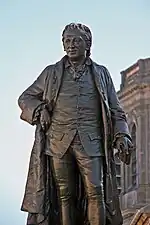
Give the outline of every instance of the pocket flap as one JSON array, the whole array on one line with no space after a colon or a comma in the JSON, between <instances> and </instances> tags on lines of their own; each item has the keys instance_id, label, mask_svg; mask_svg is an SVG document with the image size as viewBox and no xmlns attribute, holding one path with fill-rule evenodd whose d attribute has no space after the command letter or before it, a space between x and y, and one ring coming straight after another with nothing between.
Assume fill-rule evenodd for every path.
<instances>
[{"instance_id":1,"label":"pocket flap","mask_svg":"<svg viewBox=\"0 0 150 225\"><path fill-rule=\"evenodd\" d=\"M90 140L100 140L101 138L101 136L94 133L90 134L89 133Z\"/></svg>"},{"instance_id":2,"label":"pocket flap","mask_svg":"<svg viewBox=\"0 0 150 225\"><path fill-rule=\"evenodd\" d=\"M64 133L61 133L57 132L59 133L54 132L50 134L50 137L55 139L59 141L61 141L63 139L64 135Z\"/></svg>"}]
</instances>

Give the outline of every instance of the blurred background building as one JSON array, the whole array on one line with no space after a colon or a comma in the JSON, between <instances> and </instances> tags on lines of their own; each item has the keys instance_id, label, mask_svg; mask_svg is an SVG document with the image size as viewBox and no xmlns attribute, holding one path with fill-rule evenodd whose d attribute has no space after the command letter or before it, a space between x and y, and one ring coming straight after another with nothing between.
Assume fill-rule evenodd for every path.
<instances>
[{"instance_id":1,"label":"blurred background building","mask_svg":"<svg viewBox=\"0 0 150 225\"><path fill-rule=\"evenodd\" d=\"M132 136L134 146L134 150L132 156L131 165L127 166L122 163L115 156L116 162L116 170L117 174L118 188L120 195L121 208L122 208L125 219L128 218L128 223L126 220L124 224L129 224L129 216L131 220L131 218L136 211L141 208L144 207L150 203L150 58L140 59L135 63L128 68L121 72L121 82L120 89L118 92L118 96L121 103L127 115L128 122L130 131Z\"/></svg>"}]
</instances>

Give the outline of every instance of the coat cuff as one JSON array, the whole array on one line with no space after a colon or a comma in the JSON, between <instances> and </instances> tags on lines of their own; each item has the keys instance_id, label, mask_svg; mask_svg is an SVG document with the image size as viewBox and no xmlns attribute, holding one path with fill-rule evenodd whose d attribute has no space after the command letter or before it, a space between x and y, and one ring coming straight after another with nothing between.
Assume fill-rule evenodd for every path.
<instances>
[{"instance_id":1,"label":"coat cuff","mask_svg":"<svg viewBox=\"0 0 150 225\"><path fill-rule=\"evenodd\" d=\"M41 113L42 110L46 108L46 104L42 104L40 105L36 108L34 112L32 122L33 120L33 124L37 124L38 120L39 121Z\"/></svg>"}]
</instances>

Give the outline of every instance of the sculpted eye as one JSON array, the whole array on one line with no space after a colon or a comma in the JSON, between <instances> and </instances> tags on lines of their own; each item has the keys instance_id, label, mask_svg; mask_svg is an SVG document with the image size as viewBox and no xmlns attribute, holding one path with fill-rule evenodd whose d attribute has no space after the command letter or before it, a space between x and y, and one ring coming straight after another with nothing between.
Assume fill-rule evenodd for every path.
<instances>
[{"instance_id":1,"label":"sculpted eye","mask_svg":"<svg viewBox=\"0 0 150 225\"><path fill-rule=\"evenodd\" d=\"M70 39L65 39L65 43L68 44L70 41Z\"/></svg>"},{"instance_id":2,"label":"sculpted eye","mask_svg":"<svg viewBox=\"0 0 150 225\"><path fill-rule=\"evenodd\" d=\"M82 39L78 37L74 39L74 40L75 43L79 43L83 40Z\"/></svg>"}]
</instances>

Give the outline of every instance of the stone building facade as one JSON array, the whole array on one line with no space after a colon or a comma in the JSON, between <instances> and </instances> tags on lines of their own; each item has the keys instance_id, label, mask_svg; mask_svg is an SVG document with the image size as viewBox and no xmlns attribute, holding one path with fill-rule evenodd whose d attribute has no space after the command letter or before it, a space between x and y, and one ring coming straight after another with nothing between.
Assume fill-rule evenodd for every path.
<instances>
[{"instance_id":1,"label":"stone building facade","mask_svg":"<svg viewBox=\"0 0 150 225\"><path fill-rule=\"evenodd\" d=\"M118 96L121 103L127 115L130 131L132 135L134 146L134 150L132 156L131 165L127 166L123 164L116 158L116 166L118 183L118 187L120 195L121 206L123 210L128 209L139 208L144 206L150 203L150 57L145 59L140 59L133 65L121 72L121 82L120 89L118 92Z\"/></svg>"}]
</instances>

